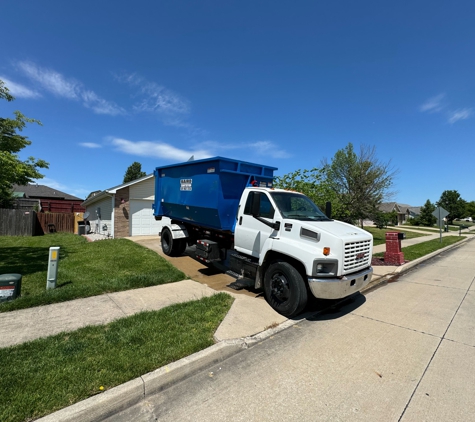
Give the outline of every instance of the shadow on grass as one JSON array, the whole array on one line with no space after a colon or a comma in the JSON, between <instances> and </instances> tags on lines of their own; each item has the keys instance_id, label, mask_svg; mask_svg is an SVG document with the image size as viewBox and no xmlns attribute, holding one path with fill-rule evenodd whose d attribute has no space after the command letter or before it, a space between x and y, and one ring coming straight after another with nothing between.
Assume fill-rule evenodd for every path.
<instances>
[{"instance_id":1,"label":"shadow on grass","mask_svg":"<svg viewBox=\"0 0 475 422\"><path fill-rule=\"evenodd\" d=\"M0 273L4 274L11 273L18 273L23 275L30 274L47 270L48 262L49 250L44 248L30 247L12 247L10 248L0 248Z\"/></svg>"},{"instance_id":2,"label":"shadow on grass","mask_svg":"<svg viewBox=\"0 0 475 422\"><path fill-rule=\"evenodd\" d=\"M37 247L29 246L27 247L13 246L6 248L0 248L0 274L18 273L24 275L33 274L39 272L47 271L49 255L49 247ZM73 253L78 252L73 249L62 246L61 245L59 253L59 259L62 260Z\"/></svg>"},{"instance_id":3,"label":"shadow on grass","mask_svg":"<svg viewBox=\"0 0 475 422\"><path fill-rule=\"evenodd\" d=\"M66 286L72 284L72 281L67 281L56 285L56 288L61 288Z\"/></svg>"}]
</instances>

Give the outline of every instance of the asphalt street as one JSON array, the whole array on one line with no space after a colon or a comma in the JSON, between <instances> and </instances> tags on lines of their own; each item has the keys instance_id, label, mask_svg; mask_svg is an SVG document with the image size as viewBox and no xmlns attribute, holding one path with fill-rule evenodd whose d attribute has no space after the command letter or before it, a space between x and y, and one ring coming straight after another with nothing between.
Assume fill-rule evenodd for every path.
<instances>
[{"instance_id":1,"label":"asphalt street","mask_svg":"<svg viewBox=\"0 0 475 422\"><path fill-rule=\"evenodd\" d=\"M366 295L358 295L338 308L316 317L304 319L295 325L209 369L155 395L146 397L144 401L107 420L112 421L337 421L474 421L475 353L475 274L475 242L471 241L444 253L400 276L397 280Z\"/></svg>"}]
</instances>

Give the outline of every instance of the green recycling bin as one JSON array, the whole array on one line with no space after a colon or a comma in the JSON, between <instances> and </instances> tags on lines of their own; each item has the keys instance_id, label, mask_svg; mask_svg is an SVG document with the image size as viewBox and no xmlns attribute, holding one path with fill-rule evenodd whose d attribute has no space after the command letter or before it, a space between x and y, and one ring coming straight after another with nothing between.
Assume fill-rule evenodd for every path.
<instances>
[{"instance_id":1,"label":"green recycling bin","mask_svg":"<svg viewBox=\"0 0 475 422\"><path fill-rule=\"evenodd\" d=\"M21 292L21 285L22 275L18 274L4 274L0 276L0 303L11 300L13 300L20 296Z\"/></svg>"}]
</instances>

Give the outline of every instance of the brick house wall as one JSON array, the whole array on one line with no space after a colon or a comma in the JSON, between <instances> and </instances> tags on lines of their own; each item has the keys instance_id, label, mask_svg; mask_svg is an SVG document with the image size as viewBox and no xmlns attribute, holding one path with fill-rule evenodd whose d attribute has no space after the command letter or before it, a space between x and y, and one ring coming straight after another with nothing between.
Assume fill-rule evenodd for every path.
<instances>
[{"instance_id":1,"label":"brick house wall","mask_svg":"<svg viewBox=\"0 0 475 422\"><path fill-rule=\"evenodd\" d=\"M114 212L114 238L121 238L126 237L130 235L130 230L129 225L130 217L129 194L129 187L124 187L126 188L118 189L115 195Z\"/></svg>"}]
</instances>

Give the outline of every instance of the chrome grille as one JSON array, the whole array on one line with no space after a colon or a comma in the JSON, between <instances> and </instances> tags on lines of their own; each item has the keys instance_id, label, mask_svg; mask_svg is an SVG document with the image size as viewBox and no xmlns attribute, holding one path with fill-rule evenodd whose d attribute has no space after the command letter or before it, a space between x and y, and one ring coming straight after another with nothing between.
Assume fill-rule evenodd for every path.
<instances>
[{"instance_id":1,"label":"chrome grille","mask_svg":"<svg viewBox=\"0 0 475 422\"><path fill-rule=\"evenodd\" d=\"M365 241L351 242L345 244L345 249L343 269L345 273L352 272L356 270L362 269L369 266L371 262L371 258L370 253L372 240L363 240Z\"/></svg>"}]
</instances>

